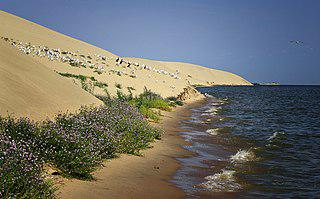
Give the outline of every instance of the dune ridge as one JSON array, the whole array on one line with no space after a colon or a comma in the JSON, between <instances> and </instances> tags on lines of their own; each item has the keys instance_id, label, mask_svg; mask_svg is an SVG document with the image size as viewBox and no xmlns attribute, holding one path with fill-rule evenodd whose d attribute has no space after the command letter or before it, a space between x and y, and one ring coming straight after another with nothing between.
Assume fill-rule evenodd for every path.
<instances>
[{"instance_id":1,"label":"dune ridge","mask_svg":"<svg viewBox=\"0 0 320 199\"><path fill-rule=\"evenodd\" d=\"M102 103L93 95L105 95L107 90L110 95L115 95L118 89L127 94L128 87L132 88L133 94L140 94L145 87L166 97L179 95L189 85L251 85L251 83L239 76L228 72L207 68L192 64L177 62L169 62L157 61L139 58L121 57L112 53L84 42L62 34L0 10L0 34L2 38L0 42L0 114L14 113L18 116L28 116L34 119L41 119L51 116L60 111L75 110L82 105L94 104L98 105ZM85 85L90 86L89 90L80 89ZM74 77L88 77L86 81Z\"/></svg>"}]
</instances>

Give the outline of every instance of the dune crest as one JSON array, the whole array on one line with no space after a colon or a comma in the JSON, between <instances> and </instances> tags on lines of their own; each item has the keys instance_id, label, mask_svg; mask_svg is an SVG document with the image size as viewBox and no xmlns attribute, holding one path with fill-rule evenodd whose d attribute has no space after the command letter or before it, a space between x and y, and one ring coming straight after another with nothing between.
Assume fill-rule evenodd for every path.
<instances>
[{"instance_id":1,"label":"dune crest","mask_svg":"<svg viewBox=\"0 0 320 199\"><path fill-rule=\"evenodd\" d=\"M29 116L36 119L51 116L59 111L76 110L80 105L97 104L102 104L94 95L116 94L117 90L127 93L129 89L135 94L141 93L145 87L165 97L178 96L187 87L191 85L252 85L240 76L223 71L202 67L197 65L178 62L166 62L137 58L125 58L89 44L54 31L0 10L0 34L1 38L0 45L0 114L14 113L20 116Z\"/></svg>"}]
</instances>

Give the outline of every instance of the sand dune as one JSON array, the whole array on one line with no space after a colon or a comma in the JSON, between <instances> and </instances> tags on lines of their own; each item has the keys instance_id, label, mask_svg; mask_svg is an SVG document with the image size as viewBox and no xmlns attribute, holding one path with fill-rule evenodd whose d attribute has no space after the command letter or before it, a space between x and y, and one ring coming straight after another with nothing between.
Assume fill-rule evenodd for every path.
<instances>
[{"instance_id":1,"label":"sand dune","mask_svg":"<svg viewBox=\"0 0 320 199\"><path fill-rule=\"evenodd\" d=\"M79 88L70 81L54 73L42 64L36 61L30 57L19 54L17 51L0 40L0 114L5 115L8 113L15 113L22 116L28 116L34 119L43 119L48 116L49 118L59 111L63 111L68 110L72 111L78 109L83 104L99 103L101 102L88 93Z\"/></svg>"},{"instance_id":2,"label":"sand dune","mask_svg":"<svg viewBox=\"0 0 320 199\"><path fill-rule=\"evenodd\" d=\"M31 22L5 12L0 11L0 36L7 39L0 39L0 115L12 111L18 115L28 115L34 118L41 118L49 116L58 111L74 110L81 105L101 103L91 94L106 94L105 89L113 96L118 89L127 92L127 87L133 87L133 94L139 94L146 87L160 94L165 97L178 95L187 85L250 85L250 83L241 77L227 72L207 68L192 64L176 62L165 62L136 58L122 58L105 50L67 36ZM75 78L62 77L58 73L87 76L89 80L85 82L81 82ZM84 83L92 87L89 92L82 89ZM94 86L98 83L104 83L109 86ZM121 84L121 89L117 88L115 84Z\"/></svg>"}]
</instances>

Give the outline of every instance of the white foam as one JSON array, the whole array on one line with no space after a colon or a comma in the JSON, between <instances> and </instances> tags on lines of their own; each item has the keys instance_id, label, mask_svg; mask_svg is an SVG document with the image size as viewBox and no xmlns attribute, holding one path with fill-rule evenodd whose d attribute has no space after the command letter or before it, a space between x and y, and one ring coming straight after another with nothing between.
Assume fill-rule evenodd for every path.
<instances>
[{"instance_id":1,"label":"white foam","mask_svg":"<svg viewBox=\"0 0 320 199\"><path fill-rule=\"evenodd\" d=\"M211 107L205 111L203 112L210 113L214 113L218 111L219 108L220 110L220 107Z\"/></svg>"},{"instance_id":2,"label":"white foam","mask_svg":"<svg viewBox=\"0 0 320 199\"><path fill-rule=\"evenodd\" d=\"M216 106L222 105L226 103L225 101L217 101L212 103L211 104L211 105Z\"/></svg>"},{"instance_id":3,"label":"white foam","mask_svg":"<svg viewBox=\"0 0 320 199\"><path fill-rule=\"evenodd\" d=\"M286 134L283 132L274 132L276 133L272 133L274 134L272 135L267 139L270 141L271 141L277 138L278 136Z\"/></svg>"},{"instance_id":4,"label":"white foam","mask_svg":"<svg viewBox=\"0 0 320 199\"><path fill-rule=\"evenodd\" d=\"M217 135L218 134L218 130L220 129L217 128L215 129L210 129L206 130L206 134L207 133L211 135Z\"/></svg>"},{"instance_id":5,"label":"white foam","mask_svg":"<svg viewBox=\"0 0 320 199\"><path fill-rule=\"evenodd\" d=\"M205 96L209 98L213 98L213 96L207 93L204 93Z\"/></svg>"},{"instance_id":6,"label":"white foam","mask_svg":"<svg viewBox=\"0 0 320 199\"><path fill-rule=\"evenodd\" d=\"M238 190L241 189L241 185L235 181L234 175L235 171L231 170L222 170L222 172L220 173L216 173L216 174L205 177L206 180L208 180L200 185L204 187L205 188L213 191L217 191L233 192Z\"/></svg>"},{"instance_id":7,"label":"white foam","mask_svg":"<svg viewBox=\"0 0 320 199\"><path fill-rule=\"evenodd\" d=\"M230 157L232 163L240 163L252 161L256 160L256 157L254 153L251 149L247 150L240 150L234 155Z\"/></svg>"},{"instance_id":8,"label":"white foam","mask_svg":"<svg viewBox=\"0 0 320 199\"><path fill-rule=\"evenodd\" d=\"M217 115L217 112L214 112L210 113L202 113L201 116L213 116Z\"/></svg>"}]
</instances>

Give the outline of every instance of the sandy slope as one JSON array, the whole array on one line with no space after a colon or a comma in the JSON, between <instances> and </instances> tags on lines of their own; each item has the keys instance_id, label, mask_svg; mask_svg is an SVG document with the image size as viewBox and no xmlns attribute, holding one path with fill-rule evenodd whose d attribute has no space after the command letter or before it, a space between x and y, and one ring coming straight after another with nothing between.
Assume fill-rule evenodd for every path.
<instances>
[{"instance_id":1,"label":"sandy slope","mask_svg":"<svg viewBox=\"0 0 320 199\"><path fill-rule=\"evenodd\" d=\"M171 62L163 62L137 58L122 58L126 61L136 62L140 66L128 67L124 64L117 65L116 59L118 56L102 49L59 33L13 15L0 11L0 36L10 38L23 43L30 43L36 46L46 46L51 49L58 48L65 51L70 51L74 53L74 58L80 59L84 54L86 58L89 55L94 58L84 61L91 61L95 68L103 66L104 72L98 75L93 68L85 67L71 67L68 63L64 63L44 57L39 57L32 54L27 55L18 50L12 43L1 40L0 57L0 79L1 83L0 88L0 115L7 111L16 113L19 115L30 115L36 118L41 118L54 112L67 109L73 109L81 104L97 103L96 99L85 91L81 89L80 83L64 77L59 77L58 72L95 77L98 81L103 82L108 84L108 92L114 95L116 91L115 83L120 83L122 86L122 91L127 93L127 87L132 87L135 89L134 94L140 93L146 87L160 94L165 97L178 95L186 86L191 84L212 85L249 85L250 83L244 79L236 75L226 72L207 68L191 64ZM177 73L179 77L176 79L171 76L158 73L157 70L163 70L170 74ZM104 88L94 87L94 94L105 94ZM108 60L104 61L97 59L96 54L105 56ZM143 64L151 68L152 70L140 69ZM129 75L119 75L113 72L115 70ZM135 78L130 77L130 74L134 74Z\"/></svg>"},{"instance_id":2,"label":"sandy slope","mask_svg":"<svg viewBox=\"0 0 320 199\"><path fill-rule=\"evenodd\" d=\"M100 103L100 101L93 97L93 96L74 85L71 81L61 77L43 65L39 63L30 57L19 54L17 51L0 40L0 111L1 115L6 115L8 110L9 113L17 113L18 115L29 116L34 119L42 119L47 116L51 117L55 112L69 110L71 111L78 109L83 104Z\"/></svg>"}]
</instances>

